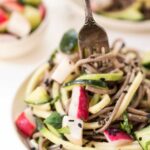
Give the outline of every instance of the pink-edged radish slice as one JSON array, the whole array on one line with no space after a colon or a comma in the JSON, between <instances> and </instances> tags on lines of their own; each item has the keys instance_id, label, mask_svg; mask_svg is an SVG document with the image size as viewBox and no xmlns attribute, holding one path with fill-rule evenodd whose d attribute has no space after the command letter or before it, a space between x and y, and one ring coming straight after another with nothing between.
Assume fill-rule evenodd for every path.
<instances>
[{"instance_id":1,"label":"pink-edged radish slice","mask_svg":"<svg viewBox=\"0 0 150 150\"><path fill-rule=\"evenodd\" d=\"M109 142L117 146L123 145L133 142L133 140L130 135L129 135L125 132L122 131L118 129L112 128L105 130L104 133L105 136L108 141Z\"/></svg>"},{"instance_id":2,"label":"pink-edged radish slice","mask_svg":"<svg viewBox=\"0 0 150 150\"><path fill-rule=\"evenodd\" d=\"M61 61L60 59L60 62L54 71L51 77L51 78L61 84L62 82L63 84L63 82L73 70L74 69L74 65L73 62L70 61L69 58L66 58Z\"/></svg>"},{"instance_id":3,"label":"pink-edged radish slice","mask_svg":"<svg viewBox=\"0 0 150 150\"><path fill-rule=\"evenodd\" d=\"M8 14L2 9L0 9L0 25L8 21Z\"/></svg>"},{"instance_id":4,"label":"pink-edged radish slice","mask_svg":"<svg viewBox=\"0 0 150 150\"><path fill-rule=\"evenodd\" d=\"M31 26L27 19L22 15L21 14L17 12L13 12L11 15L11 16L8 22L7 27L8 32L9 32L15 35L20 37L24 37L28 35L29 34L31 30Z\"/></svg>"},{"instance_id":5,"label":"pink-edged radish slice","mask_svg":"<svg viewBox=\"0 0 150 150\"><path fill-rule=\"evenodd\" d=\"M9 2L4 2L2 5L6 10L11 12L16 11L22 13L23 13L24 9L24 6L16 2L15 2L7 1Z\"/></svg>"},{"instance_id":6,"label":"pink-edged radish slice","mask_svg":"<svg viewBox=\"0 0 150 150\"><path fill-rule=\"evenodd\" d=\"M63 117L62 126L64 127L68 127L69 131L69 133L65 134L65 137L72 143L78 145L82 145L83 133L83 121L79 119L69 116L65 116Z\"/></svg>"},{"instance_id":7,"label":"pink-edged radish slice","mask_svg":"<svg viewBox=\"0 0 150 150\"><path fill-rule=\"evenodd\" d=\"M75 86L72 91L72 95L71 102L69 108L68 114L71 116L84 120L87 120L88 118L89 101L87 94L84 88L80 86Z\"/></svg>"},{"instance_id":8,"label":"pink-edged radish slice","mask_svg":"<svg viewBox=\"0 0 150 150\"><path fill-rule=\"evenodd\" d=\"M46 14L46 7L42 4L40 4L39 9L40 14L42 19L44 19L44 18Z\"/></svg>"},{"instance_id":9,"label":"pink-edged radish slice","mask_svg":"<svg viewBox=\"0 0 150 150\"><path fill-rule=\"evenodd\" d=\"M17 128L22 132L20 133L24 133L22 134L28 137L31 137L36 129L36 126L35 121L32 114L31 109L27 108L25 111L20 114L16 121L16 124Z\"/></svg>"}]
</instances>

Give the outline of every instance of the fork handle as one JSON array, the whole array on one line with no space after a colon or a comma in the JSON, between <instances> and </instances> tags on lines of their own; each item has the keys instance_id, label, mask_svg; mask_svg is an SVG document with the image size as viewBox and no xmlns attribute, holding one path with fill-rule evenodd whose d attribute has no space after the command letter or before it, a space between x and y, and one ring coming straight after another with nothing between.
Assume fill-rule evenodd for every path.
<instances>
[{"instance_id":1,"label":"fork handle","mask_svg":"<svg viewBox=\"0 0 150 150\"><path fill-rule=\"evenodd\" d=\"M91 8L90 4L90 0L85 0L85 23L94 22L94 21Z\"/></svg>"}]
</instances>

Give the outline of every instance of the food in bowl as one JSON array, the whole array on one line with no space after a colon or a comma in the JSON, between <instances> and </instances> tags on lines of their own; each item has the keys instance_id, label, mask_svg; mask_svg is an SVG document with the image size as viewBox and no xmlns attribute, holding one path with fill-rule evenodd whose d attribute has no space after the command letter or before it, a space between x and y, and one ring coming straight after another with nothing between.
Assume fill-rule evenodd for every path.
<instances>
[{"instance_id":1,"label":"food in bowl","mask_svg":"<svg viewBox=\"0 0 150 150\"><path fill-rule=\"evenodd\" d=\"M0 2L0 36L2 40L3 38L1 37L7 37L7 39L12 39L13 37L18 38L23 38L27 36L37 29L40 25L44 18L46 14L46 10L42 0L3 0L1 1Z\"/></svg>"},{"instance_id":2,"label":"food in bowl","mask_svg":"<svg viewBox=\"0 0 150 150\"><path fill-rule=\"evenodd\" d=\"M150 1L148 0L93 0L91 1L92 9L92 10L98 14L100 14L106 17L112 18L114 19L118 19L134 21L140 21L149 20L150 18Z\"/></svg>"},{"instance_id":3,"label":"food in bowl","mask_svg":"<svg viewBox=\"0 0 150 150\"><path fill-rule=\"evenodd\" d=\"M150 55L147 54L141 57L139 52L127 47L123 41L118 40L114 42L109 53L105 53L105 49L103 49L101 54L95 51L91 52L85 50L86 59L80 58L79 53L79 49L77 43L77 34L75 30L72 29L67 31L62 38L58 49L54 51L49 60L35 71L28 84L25 94L24 101L27 104L25 110L17 117L15 122L18 130L27 141L30 149L50 150L57 149L80 150L93 150L97 149L101 150L108 149L126 150L130 149L139 150L143 149L148 150L150 141L150 105L149 101L150 91Z\"/></svg>"}]
</instances>

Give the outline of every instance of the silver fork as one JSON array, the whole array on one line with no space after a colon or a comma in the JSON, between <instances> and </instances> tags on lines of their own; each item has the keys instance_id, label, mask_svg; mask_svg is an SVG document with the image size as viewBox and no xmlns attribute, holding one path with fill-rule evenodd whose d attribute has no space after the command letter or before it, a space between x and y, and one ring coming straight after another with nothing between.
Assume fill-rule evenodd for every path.
<instances>
[{"instance_id":1,"label":"silver fork","mask_svg":"<svg viewBox=\"0 0 150 150\"><path fill-rule=\"evenodd\" d=\"M85 23L83 27L81 29L79 33L78 42L79 46L80 58L85 58L92 54L97 53L108 53L109 51L109 44L107 35L104 29L96 23L93 17L92 12L90 5L90 0L85 0L86 7L85 8Z\"/></svg>"}]
</instances>

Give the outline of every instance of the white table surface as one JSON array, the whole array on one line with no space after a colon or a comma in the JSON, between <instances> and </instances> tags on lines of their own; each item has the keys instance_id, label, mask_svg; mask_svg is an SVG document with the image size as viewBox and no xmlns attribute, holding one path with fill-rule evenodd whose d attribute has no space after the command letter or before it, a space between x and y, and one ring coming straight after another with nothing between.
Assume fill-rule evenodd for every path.
<instances>
[{"instance_id":1,"label":"white table surface","mask_svg":"<svg viewBox=\"0 0 150 150\"><path fill-rule=\"evenodd\" d=\"M11 124L12 120L11 115L11 106L13 102L13 98L15 94L17 89L26 76L37 66L47 59L52 50L57 47L60 39L65 30L72 28L80 29L80 28L84 21L84 14L79 14L76 9L72 8L71 0L46 0L49 7L50 13L50 22L44 44L35 51L21 58L10 60L0 60L0 119L1 117L0 126L0 150L24 150L26 149L18 139L16 138L14 130ZM117 38L124 38L128 45L139 49L140 50L150 50L150 33L145 34L129 33L118 32L110 30L107 30L108 34L110 38L110 42Z\"/></svg>"}]
</instances>

